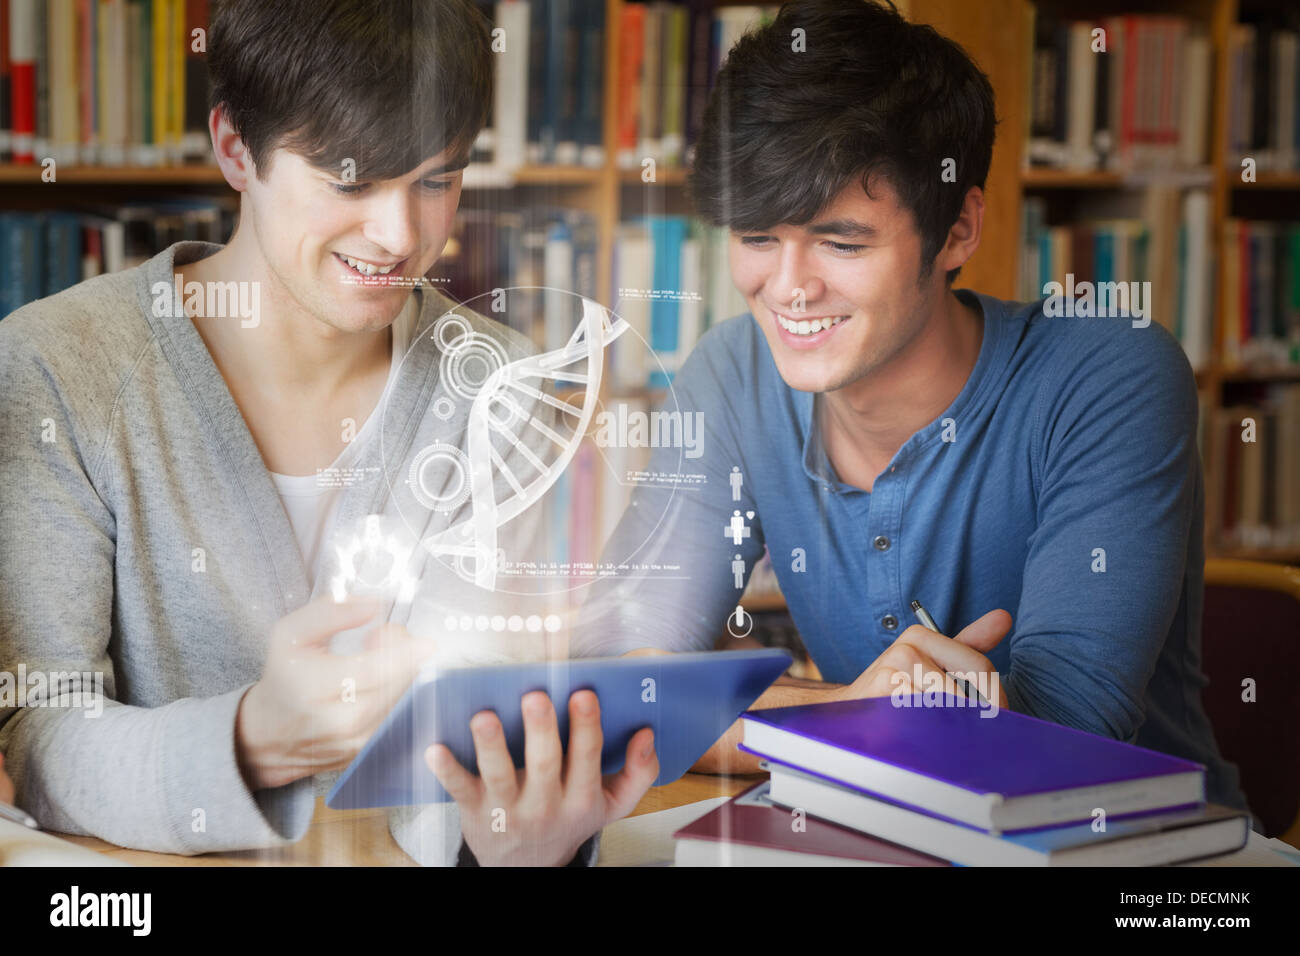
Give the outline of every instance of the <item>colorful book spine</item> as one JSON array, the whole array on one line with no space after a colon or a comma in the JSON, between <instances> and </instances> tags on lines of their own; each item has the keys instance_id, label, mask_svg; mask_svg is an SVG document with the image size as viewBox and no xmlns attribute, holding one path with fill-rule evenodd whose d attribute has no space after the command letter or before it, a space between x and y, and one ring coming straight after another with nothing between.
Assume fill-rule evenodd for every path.
<instances>
[{"instance_id":1,"label":"colorful book spine","mask_svg":"<svg viewBox=\"0 0 1300 956\"><path fill-rule=\"evenodd\" d=\"M37 0L9 0L9 45L12 145L13 161L19 163L35 162L36 108L36 61L38 41L37 28Z\"/></svg>"}]
</instances>

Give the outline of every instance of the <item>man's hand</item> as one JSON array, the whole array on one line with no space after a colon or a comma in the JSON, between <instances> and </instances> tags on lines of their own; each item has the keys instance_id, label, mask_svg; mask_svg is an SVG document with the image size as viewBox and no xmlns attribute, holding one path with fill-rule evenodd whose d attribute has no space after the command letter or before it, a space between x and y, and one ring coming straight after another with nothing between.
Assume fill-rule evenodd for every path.
<instances>
[{"instance_id":1,"label":"man's hand","mask_svg":"<svg viewBox=\"0 0 1300 956\"><path fill-rule=\"evenodd\" d=\"M996 669L983 653L995 647L1011 629L1012 617L1006 610L997 609L987 613L967 626L953 639L919 625L910 626L851 684L834 691L828 699L843 700L890 696L897 689L903 694L921 693L925 688L928 674L936 674L944 680L944 693L965 697L960 687L948 674L956 672L968 674L986 674L989 689L996 688L998 708L1006 708L1007 702ZM921 686L913 686L918 664L922 681Z\"/></svg>"},{"instance_id":2,"label":"man's hand","mask_svg":"<svg viewBox=\"0 0 1300 956\"><path fill-rule=\"evenodd\" d=\"M932 671L942 675L946 692L962 697L962 691L947 672L984 672L990 675L986 686L992 687L996 670L983 652L994 648L1010 630L1013 619L1005 610L997 609L988 613L966 627L953 639L917 625L908 628L850 685L780 678L751 706L751 710L891 695L898 686L907 694L924 690L924 675ZM743 738L743 724L738 719L692 768L694 772L722 774L751 774L760 772L760 758L736 749ZM914 666L921 664L922 687L913 688ZM999 709L1008 705L999 680L996 685ZM663 653L648 648L627 655Z\"/></svg>"},{"instance_id":3,"label":"man's hand","mask_svg":"<svg viewBox=\"0 0 1300 956\"><path fill-rule=\"evenodd\" d=\"M12 804L14 799L15 791L12 782L3 769L3 755L0 753L0 802Z\"/></svg>"},{"instance_id":4,"label":"man's hand","mask_svg":"<svg viewBox=\"0 0 1300 956\"><path fill-rule=\"evenodd\" d=\"M382 608L376 600L356 600L338 604L324 596L283 617L271 632L264 676L243 696L236 719L236 744L240 768L250 789L274 788L320 772L342 769L353 759L411 683L422 664L434 655L433 642L412 638L401 625L384 624L371 631L361 654L346 656L330 654L328 645L334 634L371 622Z\"/></svg>"},{"instance_id":5,"label":"man's hand","mask_svg":"<svg viewBox=\"0 0 1300 956\"><path fill-rule=\"evenodd\" d=\"M459 805L462 835L480 865L568 865L584 842L601 828L631 812L659 773L651 727L641 728L629 741L624 768L619 773L601 777L602 734L598 700L594 692L582 689L569 697L569 747L566 755L560 742L555 711L546 693L535 691L521 698L525 735L525 769L516 769L507 748L500 719L490 711L478 712L470 722L479 772L477 777L461 766L445 745L433 745L425 752L426 763Z\"/></svg>"}]
</instances>

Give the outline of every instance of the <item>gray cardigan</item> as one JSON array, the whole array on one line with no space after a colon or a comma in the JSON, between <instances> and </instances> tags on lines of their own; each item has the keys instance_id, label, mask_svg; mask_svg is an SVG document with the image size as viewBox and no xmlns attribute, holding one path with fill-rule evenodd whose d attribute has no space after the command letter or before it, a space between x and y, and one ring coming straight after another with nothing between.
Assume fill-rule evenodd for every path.
<instances>
[{"instance_id":1,"label":"gray cardigan","mask_svg":"<svg viewBox=\"0 0 1300 956\"><path fill-rule=\"evenodd\" d=\"M0 708L0 743L21 804L48 829L99 837L121 846L178 854L272 847L301 839L310 822L321 777L251 793L237 768L233 728L240 698L262 673L266 638L276 621L312 598L298 545L272 479L218 369L189 318L153 315L153 283L172 283L174 267L215 254L220 246L182 241L137 268L98 277L19 309L0 323L0 496L0 671L51 674L45 698L29 687L25 706ZM440 380L436 349L420 348L403 362L378 429L371 430L359 459L375 467L343 494L339 526L371 513L418 514L407 488L389 481L420 448L464 429L465 401L448 421L431 413L435 400L449 394ZM461 843L454 805L393 814L394 836L421 862L454 863ZM69 707L69 672L100 672L105 699L100 716ZM504 326L474 315L474 330L496 340L511 359L533 352L531 344ZM436 292L418 291L421 305L412 341L454 304ZM414 628L419 603L393 612L392 619ZM464 584L432 584L437 596ZM319 574L316 592L328 588L328 575Z\"/></svg>"}]
</instances>

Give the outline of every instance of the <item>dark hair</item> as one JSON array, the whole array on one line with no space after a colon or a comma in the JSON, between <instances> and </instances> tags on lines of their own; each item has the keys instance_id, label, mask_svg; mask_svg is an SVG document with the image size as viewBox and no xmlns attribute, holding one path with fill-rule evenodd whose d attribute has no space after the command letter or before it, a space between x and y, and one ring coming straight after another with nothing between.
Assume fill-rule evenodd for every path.
<instances>
[{"instance_id":1,"label":"dark hair","mask_svg":"<svg viewBox=\"0 0 1300 956\"><path fill-rule=\"evenodd\" d=\"M265 178L272 152L280 146L295 152L316 168L341 172L345 158L354 160L357 180L380 180L401 177L450 146L467 159L473 141L485 123L492 92L489 22L468 0L215 0L210 25L208 63L211 79L210 109L221 104L255 163L259 178Z\"/></svg>"},{"instance_id":2,"label":"dark hair","mask_svg":"<svg viewBox=\"0 0 1300 956\"><path fill-rule=\"evenodd\" d=\"M871 176L878 174L892 185L902 206L911 212L921 239L921 279L926 279L971 186L983 188L989 168L996 125L993 92L987 78L958 45L927 26L909 23L891 6L887 9L867 0L795 0L782 6L774 22L739 39L720 71L705 114L688 183L696 211L708 222L742 232L809 223L855 178L870 195ZM955 160L955 182L942 181L946 158ZM805 51L794 50L802 28ZM947 273L949 284L961 269Z\"/></svg>"}]
</instances>

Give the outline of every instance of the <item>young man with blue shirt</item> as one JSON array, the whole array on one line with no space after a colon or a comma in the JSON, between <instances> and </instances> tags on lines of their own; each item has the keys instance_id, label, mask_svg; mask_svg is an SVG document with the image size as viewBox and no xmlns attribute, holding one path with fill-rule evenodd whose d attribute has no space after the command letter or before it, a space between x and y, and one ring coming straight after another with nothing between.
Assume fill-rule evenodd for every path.
<instances>
[{"instance_id":1,"label":"young man with blue shirt","mask_svg":"<svg viewBox=\"0 0 1300 956\"><path fill-rule=\"evenodd\" d=\"M784 680L761 697L758 707L886 695L915 687L917 675L974 672L985 674L1002 707L1205 763L1208 799L1244 808L1235 767L1221 759L1200 700L1203 488L1196 440L1197 398L1193 374L1177 341L1160 326L1127 318L1046 318L1041 303L1018 305L950 285L978 245L996 119L989 82L956 44L875 4L801 0L735 46L716 80L689 183L700 216L730 229L730 274L751 312L712 328L683 365L668 401L704 416L704 454L684 470L679 448L656 449L650 472L705 471L703 486L638 490L609 547L610 554L638 553L638 562L673 566L672 577L645 576L603 583L599 615L582 635L583 654L709 648L742 594L732 572L738 553L748 575L766 547L801 638L828 684ZM736 751L737 725L706 756L697 769L753 771L757 761ZM910 608L918 598L944 633L924 629ZM746 533L728 535L737 510Z\"/></svg>"}]
</instances>

